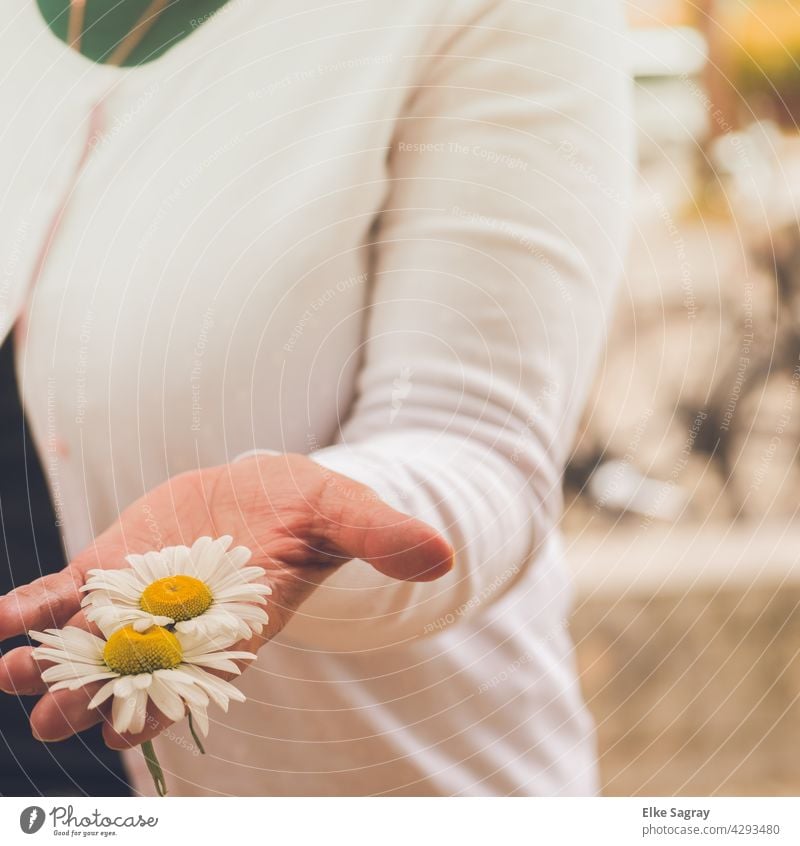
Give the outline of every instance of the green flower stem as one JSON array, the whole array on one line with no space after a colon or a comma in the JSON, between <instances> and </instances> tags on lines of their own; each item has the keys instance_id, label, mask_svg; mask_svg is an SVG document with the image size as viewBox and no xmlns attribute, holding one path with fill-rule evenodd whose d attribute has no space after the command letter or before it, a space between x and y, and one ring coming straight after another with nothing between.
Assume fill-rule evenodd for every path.
<instances>
[{"instance_id":1,"label":"green flower stem","mask_svg":"<svg viewBox=\"0 0 800 846\"><path fill-rule=\"evenodd\" d=\"M152 777L158 795L163 798L167 793L167 787L163 772L157 757L152 741L147 740L140 745L149 771Z\"/></svg>"},{"instance_id":2,"label":"green flower stem","mask_svg":"<svg viewBox=\"0 0 800 846\"><path fill-rule=\"evenodd\" d=\"M188 711L188 722L191 734L196 745L202 754L205 754L205 750L201 741L195 729L192 716L191 711Z\"/></svg>"}]
</instances>

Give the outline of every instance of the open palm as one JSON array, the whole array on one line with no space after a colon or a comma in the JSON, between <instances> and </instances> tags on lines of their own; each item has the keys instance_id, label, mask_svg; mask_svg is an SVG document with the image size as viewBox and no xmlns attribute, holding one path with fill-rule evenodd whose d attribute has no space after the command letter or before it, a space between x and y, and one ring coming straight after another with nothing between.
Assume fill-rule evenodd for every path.
<instances>
[{"instance_id":1,"label":"open palm","mask_svg":"<svg viewBox=\"0 0 800 846\"><path fill-rule=\"evenodd\" d=\"M452 566L453 551L448 542L429 525L392 509L365 486L299 455L255 456L230 464L175 476L132 504L121 517L63 570L23 586L0 599L0 641L28 631L71 625L92 629L81 611L81 588L90 569L126 567L125 555L181 544L191 545L197 537L229 535L253 552L251 563L267 570L265 578L271 589L268 624L263 633L239 644L235 648L255 651L282 629L302 602L337 568L352 558L364 559L381 572L397 579L427 581L443 576ZM63 739L103 720L106 744L118 748L135 745L159 734L171 722L158 712L151 713L142 734L120 736L110 725L107 708L86 709L97 684L74 691L48 692L40 677L43 666L32 658L30 647L20 647L0 659L0 690L20 694L43 694L30 716L34 734L45 741Z\"/></svg>"}]
</instances>

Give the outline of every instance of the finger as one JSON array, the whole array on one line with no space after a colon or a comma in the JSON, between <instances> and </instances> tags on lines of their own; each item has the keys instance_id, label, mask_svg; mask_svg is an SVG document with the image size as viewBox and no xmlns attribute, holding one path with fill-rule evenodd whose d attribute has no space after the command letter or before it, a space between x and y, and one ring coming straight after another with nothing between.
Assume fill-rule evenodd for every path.
<instances>
[{"instance_id":1,"label":"finger","mask_svg":"<svg viewBox=\"0 0 800 846\"><path fill-rule=\"evenodd\" d=\"M123 565L127 547L122 540L119 524L115 524L72 560L68 566L59 572L47 575L29 584L20 587L0 598L0 641L25 633L32 629L61 628L74 615L80 611L80 605L83 594L79 591L85 581L85 572L91 568L118 567Z\"/></svg>"},{"instance_id":2,"label":"finger","mask_svg":"<svg viewBox=\"0 0 800 846\"><path fill-rule=\"evenodd\" d=\"M35 695L45 693L48 687L41 679L42 668L32 656L32 647L19 647L6 654L0 661L0 689L3 693L21 695Z\"/></svg>"},{"instance_id":3,"label":"finger","mask_svg":"<svg viewBox=\"0 0 800 846\"><path fill-rule=\"evenodd\" d=\"M19 695L47 695L48 686L41 679L42 670L53 663L45 660L37 661L33 656L33 649L29 647L20 647L8 653L0 659L0 690ZM37 713L37 720L43 721L34 733L39 739L48 740L63 739L73 733L92 726L102 718L102 714L93 710L87 719L74 719L75 712L85 708L88 701L80 692L60 691L53 695L58 697L56 702L67 703L71 696L75 702L74 709L71 703L63 715L54 718L52 712L52 703L40 711L38 703L32 712L31 724L34 731L33 715ZM87 621L84 612L81 611L67 621L66 625L84 628L99 634L97 627Z\"/></svg>"},{"instance_id":4,"label":"finger","mask_svg":"<svg viewBox=\"0 0 800 846\"><path fill-rule=\"evenodd\" d=\"M32 629L59 628L80 609L81 594L80 589L84 581L82 573L78 568L68 567L60 572L48 575L29 584L23 585L0 598L0 640L23 634Z\"/></svg>"},{"instance_id":5,"label":"finger","mask_svg":"<svg viewBox=\"0 0 800 846\"><path fill-rule=\"evenodd\" d=\"M326 524L325 537L343 557L364 559L380 572L397 579L415 581L431 581L446 575L454 566L454 550L450 543L435 529L427 523L396 510L378 498L375 493L365 486L351 483L349 489L331 484L322 500L322 509Z\"/></svg>"},{"instance_id":6,"label":"finger","mask_svg":"<svg viewBox=\"0 0 800 846\"><path fill-rule=\"evenodd\" d=\"M41 672L51 662L43 661L37 661L32 655L32 647L19 647L0 657L0 691L20 695L32 695L44 693L48 688L41 680ZM86 619L84 609L66 621L66 625L79 627L90 631L95 634L99 634L97 627Z\"/></svg>"},{"instance_id":7,"label":"finger","mask_svg":"<svg viewBox=\"0 0 800 846\"><path fill-rule=\"evenodd\" d=\"M72 735L85 730L102 721L107 719L107 703L95 709L88 709L88 703L104 682L96 682L73 691L63 690L45 694L32 710L30 720L32 732L35 738L48 742L54 742L66 739Z\"/></svg>"}]
</instances>

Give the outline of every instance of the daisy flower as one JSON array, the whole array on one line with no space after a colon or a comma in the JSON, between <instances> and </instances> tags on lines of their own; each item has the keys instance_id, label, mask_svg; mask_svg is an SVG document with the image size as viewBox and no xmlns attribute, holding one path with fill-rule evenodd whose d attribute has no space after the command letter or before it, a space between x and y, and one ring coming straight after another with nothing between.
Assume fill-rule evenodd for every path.
<instances>
[{"instance_id":1,"label":"daisy flower","mask_svg":"<svg viewBox=\"0 0 800 846\"><path fill-rule=\"evenodd\" d=\"M145 726L149 701L170 721L179 721L188 713L191 731L201 751L202 745L195 733L195 724L204 738L209 732L208 705L213 701L226 711L231 700L243 702L246 698L238 689L209 670L240 674L235 659L256 659L254 654L242 651L219 650L205 637L197 633L174 632L157 625L140 632L131 625L118 629L106 640L80 628L68 626L61 630L49 629L44 632L30 631L29 636L41 644L31 652L37 660L52 662L40 675L51 691L74 690L91 683L104 682L86 707L93 710L112 697L111 718L113 728L120 733L140 733ZM163 796L167 789L151 741L146 741L141 746L159 793Z\"/></svg>"},{"instance_id":2,"label":"daisy flower","mask_svg":"<svg viewBox=\"0 0 800 846\"><path fill-rule=\"evenodd\" d=\"M33 649L33 658L54 663L41 673L51 692L64 689L73 690L94 682L104 682L87 706L92 710L112 697L112 723L115 731L137 733L144 730L148 700L152 702L169 720L177 721L185 717L187 708L205 737L208 732L207 707L212 700L226 711L230 700L245 701L244 695L227 681L207 671L214 670L240 674L235 659L255 659L255 655L249 652L220 650L204 637L154 626L142 632L130 626L119 629L106 640L80 628L68 626L61 630L49 629L44 632L29 631L30 637L43 644Z\"/></svg>"},{"instance_id":3,"label":"daisy flower","mask_svg":"<svg viewBox=\"0 0 800 846\"><path fill-rule=\"evenodd\" d=\"M81 589L87 593L82 602L89 620L95 622L104 634L111 634L121 627L132 627L134 631L142 632L154 626L169 626L184 634L195 633L208 636L223 632L235 634L237 639L245 639L260 633L269 619L263 607L272 589L259 581L267 572L261 567L244 567L251 556L251 551L242 545L229 550L233 538L224 536L214 540L202 536L191 546L174 546L141 554L129 554L125 559L131 566L125 569L95 569L88 572L89 578Z\"/></svg>"}]
</instances>

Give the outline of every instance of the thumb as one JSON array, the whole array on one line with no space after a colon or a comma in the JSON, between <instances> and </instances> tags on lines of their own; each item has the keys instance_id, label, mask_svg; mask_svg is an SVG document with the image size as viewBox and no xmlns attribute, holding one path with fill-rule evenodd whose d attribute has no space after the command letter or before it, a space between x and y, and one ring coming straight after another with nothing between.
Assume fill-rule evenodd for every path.
<instances>
[{"instance_id":1,"label":"thumb","mask_svg":"<svg viewBox=\"0 0 800 846\"><path fill-rule=\"evenodd\" d=\"M395 579L413 581L431 581L446 575L454 566L454 550L451 544L434 528L426 522L396 510L380 499L376 493L367 487L337 474L337 484L329 485L322 501L323 532L325 541L341 557L364 559L380 572Z\"/></svg>"},{"instance_id":2,"label":"thumb","mask_svg":"<svg viewBox=\"0 0 800 846\"><path fill-rule=\"evenodd\" d=\"M80 589L85 581L85 573L89 568L107 566L110 561L118 562L116 566L123 565L124 547L117 538L115 533L109 530L74 559L62 570L42 577L28 584L22 585L0 598L0 641L25 633L31 629L60 628L72 617L80 612L83 595Z\"/></svg>"},{"instance_id":3,"label":"thumb","mask_svg":"<svg viewBox=\"0 0 800 846\"><path fill-rule=\"evenodd\" d=\"M0 641L25 633L30 629L42 629L50 627L61 627L66 621L80 610L81 593L79 588L84 584L83 574L75 567L68 567L58 572L47 575L29 584L22 585L0 599Z\"/></svg>"}]
</instances>

